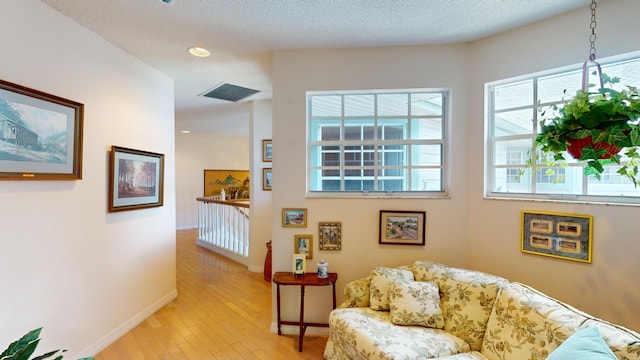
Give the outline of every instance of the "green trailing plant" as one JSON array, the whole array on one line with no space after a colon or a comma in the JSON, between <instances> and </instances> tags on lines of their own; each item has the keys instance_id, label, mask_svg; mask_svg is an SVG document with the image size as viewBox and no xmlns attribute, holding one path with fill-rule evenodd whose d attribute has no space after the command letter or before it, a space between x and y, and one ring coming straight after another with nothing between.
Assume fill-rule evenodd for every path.
<instances>
[{"instance_id":1,"label":"green trailing plant","mask_svg":"<svg viewBox=\"0 0 640 360\"><path fill-rule=\"evenodd\" d=\"M579 90L571 100L558 105L550 106L554 116L544 118L547 111L541 112L540 132L535 138L533 149L539 148L542 156L537 158L547 165L547 175L552 176L556 175L552 168L557 166L566 167L565 153L573 142L591 137L592 145L585 146L577 160L585 162L584 173L600 179L605 165L618 164L617 173L627 178L637 187L640 181L638 177L638 168L640 164L640 153L638 152L640 144L640 94L637 87L629 86L619 91L613 89L611 85L619 83L620 79L602 74L602 83L607 85L595 91ZM623 159L618 151L612 154L606 152L609 145L622 149ZM533 165L530 160L528 165Z\"/></svg>"},{"instance_id":2,"label":"green trailing plant","mask_svg":"<svg viewBox=\"0 0 640 360\"><path fill-rule=\"evenodd\" d=\"M66 350L54 350L38 356L30 358L32 356L40 342L40 335L42 328L38 328L27 333L23 337L9 345L7 349L0 354L0 360L35 360L48 359L55 356L54 360L59 360L63 359L63 355L56 355L66 352ZM93 360L93 358L83 358L82 360Z\"/></svg>"}]
</instances>

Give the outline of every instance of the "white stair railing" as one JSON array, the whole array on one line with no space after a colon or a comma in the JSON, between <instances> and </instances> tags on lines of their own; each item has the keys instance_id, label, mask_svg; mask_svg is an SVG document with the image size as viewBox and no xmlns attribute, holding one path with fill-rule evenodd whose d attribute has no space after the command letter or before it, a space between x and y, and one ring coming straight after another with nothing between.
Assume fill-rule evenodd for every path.
<instances>
[{"instance_id":1,"label":"white stair railing","mask_svg":"<svg viewBox=\"0 0 640 360\"><path fill-rule=\"evenodd\" d=\"M223 201L216 197L203 197L197 198L198 204L198 237L196 244L223 255L243 264L248 265L249 250L249 205L248 201Z\"/></svg>"}]
</instances>

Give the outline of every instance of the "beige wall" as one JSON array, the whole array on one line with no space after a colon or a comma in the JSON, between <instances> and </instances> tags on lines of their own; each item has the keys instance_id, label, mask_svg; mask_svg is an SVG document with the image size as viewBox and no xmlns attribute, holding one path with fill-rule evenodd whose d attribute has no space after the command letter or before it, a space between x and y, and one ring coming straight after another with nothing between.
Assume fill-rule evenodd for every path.
<instances>
[{"instance_id":1,"label":"beige wall","mask_svg":"<svg viewBox=\"0 0 640 360\"><path fill-rule=\"evenodd\" d=\"M314 259L307 263L307 271L315 271L317 262L322 258L329 262L330 271L339 273L338 300L342 300L342 288L346 282L366 275L374 265L393 266L410 263L417 259L429 259L456 266L464 266L485 271L530 284L597 316L640 330L640 318L635 315L640 293L635 276L640 273L635 220L640 214L639 207L548 203L520 201L489 200L483 199L484 83L505 78L583 61L588 52L589 10L586 8L472 44L433 46L278 51L273 55L274 93L273 102L274 176L273 207L274 271L291 271L292 237L298 233L314 234ZM305 197L306 139L305 91L329 90L416 88L445 87L452 89L453 105L450 136L451 198L443 200L351 199L311 199ZM520 213L522 209L545 210L594 215L594 243L593 264L586 264L520 253ZM633 0L610 0L598 5L598 55L604 56L638 49L639 34L628 30L640 10L640 2ZM421 247L378 246L378 214L380 209L423 210L427 212L426 246ZM318 221L341 221L343 228L343 249L337 252L317 251ZM308 289L307 320L325 320L330 306L328 289ZM280 213L283 206L308 208L308 227L303 229L281 228ZM284 288L283 299L288 305L284 317L296 319L299 300L299 289Z\"/></svg>"},{"instance_id":2,"label":"beige wall","mask_svg":"<svg viewBox=\"0 0 640 360\"><path fill-rule=\"evenodd\" d=\"M0 184L0 323L0 349L33 328L44 326L41 349L68 348L65 358L93 355L176 296L175 259L175 188L173 80L105 41L37 0L5 0L0 3L0 31L3 35L0 63L0 78L9 81L83 103L85 107L84 124L83 179L76 181L5 181ZM108 155L111 144L165 154L164 206L150 209L112 213L107 213Z\"/></svg>"}]
</instances>

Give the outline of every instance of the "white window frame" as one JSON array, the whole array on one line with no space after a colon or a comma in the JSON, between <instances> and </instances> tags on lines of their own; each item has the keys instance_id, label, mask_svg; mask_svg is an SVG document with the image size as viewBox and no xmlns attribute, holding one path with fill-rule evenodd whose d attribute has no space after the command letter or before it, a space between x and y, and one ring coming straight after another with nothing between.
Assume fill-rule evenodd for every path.
<instances>
[{"instance_id":1,"label":"white window frame","mask_svg":"<svg viewBox=\"0 0 640 360\"><path fill-rule=\"evenodd\" d=\"M526 176L525 182L532 182L532 192L508 192L494 191L496 169L512 167L514 165L499 165L494 162L495 157L493 151L496 141L528 139L532 142L538 131L538 111L532 111L534 119L533 133L504 136L494 136L494 121L495 117L493 89L498 86L516 83L531 80L535 81L539 78L554 75L578 71L582 69L582 63L572 65L550 70L492 82L485 84L485 152L484 197L496 199L552 201L557 202L570 202L640 206L640 196L635 194L626 196L588 195L587 190L589 185L586 177L582 175L582 189L580 194L564 192L563 188L568 189L568 184L560 184L557 193L536 193L535 175L532 175L533 169L529 168L530 173ZM640 60L640 51L629 53L596 60L603 66L603 72L607 73L606 66L634 59ZM583 164L579 162L570 162L567 171L577 168L582 173ZM537 88L534 86L533 94L535 107L538 103ZM621 77L621 84L625 84L624 75L612 74ZM512 109L530 109L528 105ZM553 103L540 104L545 108ZM640 86L640 84L628 84L631 85ZM592 78L591 83L596 82Z\"/></svg>"},{"instance_id":2,"label":"white window frame","mask_svg":"<svg viewBox=\"0 0 640 360\"><path fill-rule=\"evenodd\" d=\"M419 89L367 90L345 91L311 91L307 92L306 122L307 126L306 135L307 152L306 157L306 196L310 198L449 198L450 176L450 156L448 135L450 131L451 121L451 89L445 88L423 88ZM377 138L379 132L377 122L392 119L409 119L428 118L433 116L414 115L409 111L408 117L392 116L381 116L375 115L362 117L368 119L374 118L375 125L375 140L362 140L355 144L353 140L325 141L311 141L311 130L312 122L310 97L317 95L334 95L338 96L353 95L362 95L403 94L406 93L433 93L442 94L442 139L413 139L407 138L400 140L383 141ZM312 171L317 170L312 167L312 148L320 144L327 146L334 145L377 146L402 145L408 148L403 157L407 158L411 157L411 145L440 145L440 166L431 165L414 167L401 167L400 170L408 175L397 177L405 181L410 177L412 169L440 169L441 173L440 184L441 191L412 191L408 190L398 191L385 190L373 191L362 190L322 191L312 191ZM343 103L342 116L335 119L340 121L341 133L345 127L345 119L357 121L358 117L344 117L344 101ZM393 169L393 167L387 167L383 162L380 166L378 156L374 150L375 160L374 173L384 169ZM334 168L344 171L349 169L344 163L344 152L342 155L343 163ZM385 180L392 180L393 176L385 176ZM341 178L342 186L344 187L344 178ZM389 152L397 151L390 148Z\"/></svg>"}]
</instances>

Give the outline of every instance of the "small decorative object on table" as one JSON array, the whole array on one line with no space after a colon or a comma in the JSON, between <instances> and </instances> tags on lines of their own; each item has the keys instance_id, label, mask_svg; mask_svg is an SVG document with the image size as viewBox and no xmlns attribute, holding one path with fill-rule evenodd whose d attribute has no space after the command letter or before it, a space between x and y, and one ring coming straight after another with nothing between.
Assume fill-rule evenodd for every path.
<instances>
[{"instance_id":1,"label":"small decorative object on table","mask_svg":"<svg viewBox=\"0 0 640 360\"><path fill-rule=\"evenodd\" d=\"M296 275L303 275L305 274L306 264L306 254L294 254L293 257L293 274Z\"/></svg>"},{"instance_id":2,"label":"small decorative object on table","mask_svg":"<svg viewBox=\"0 0 640 360\"><path fill-rule=\"evenodd\" d=\"M319 278L328 278L329 275L328 264L323 258L318 264L317 273Z\"/></svg>"}]
</instances>

